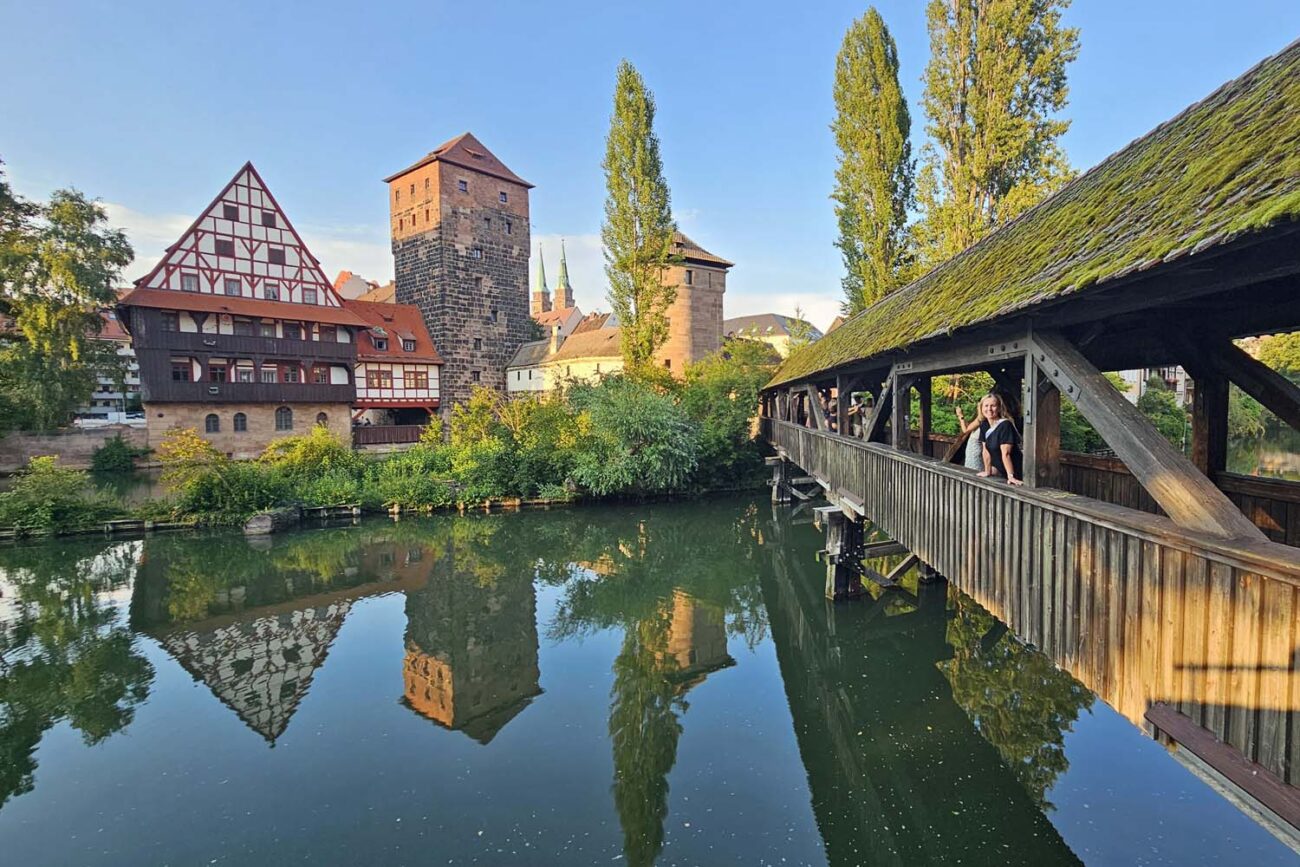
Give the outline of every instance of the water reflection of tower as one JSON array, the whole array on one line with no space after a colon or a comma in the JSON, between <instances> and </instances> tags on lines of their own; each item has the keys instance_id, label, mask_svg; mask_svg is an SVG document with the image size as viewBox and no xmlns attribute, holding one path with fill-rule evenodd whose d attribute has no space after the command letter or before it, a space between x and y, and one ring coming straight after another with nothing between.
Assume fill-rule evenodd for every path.
<instances>
[{"instance_id":1,"label":"water reflection of tower","mask_svg":"<svg viewBox=\"0 0 1300 867\"><path fill-rule=\"evenodd\" d=\"M734 665L736 661L728 654L724 612L718 607L702 603L680 589L674 591L671 618L664 650L658 654L660 664L671 671L670 678L680 685L678 689L683 692L701 682L709 673Z\"/></svg>"},{"instance_id":2,"label":"water reflection of tower","mask_svg":"<svg viewBox=\"0 0 1300 867\"><path fill-rule=\"evenodd\" d=\"M540 692L536 617L536 599L531 574L503 575L485 582L471 571L455 569L455 559L449 547L426 588L407 595L406 653L403 668L405 703L415 711L448 728L461 731L485 745Z\"/></svg>"}]
</instances>

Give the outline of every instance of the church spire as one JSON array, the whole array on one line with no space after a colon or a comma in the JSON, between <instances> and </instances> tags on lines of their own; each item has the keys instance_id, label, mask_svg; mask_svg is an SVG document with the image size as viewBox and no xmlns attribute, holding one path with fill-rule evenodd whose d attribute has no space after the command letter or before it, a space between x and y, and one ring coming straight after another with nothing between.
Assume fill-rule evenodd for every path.
<instances>
[{"instance_id":1,"label":"church spire","mask_svg":"<svg viewBox=\"0 0 1300 867\"><path fill-rule=\"evenodd\" d=\"M533 318L552 309L550 294L547 286L544 267L544 261L541 244L538 243L538 267L535 275L530 306L530 312Z\"/></svg>"},{"instance_id":2,"label":"church spire","mask_svg":"<svg viewBox=\"0 0 1300 867\"><path fill-rule=\"evenodd\" d=\"M573 296L572 288L569 282L566 253L563 238L561 242L562 248L559 275L555 292L555 309L567 309L575 306Z\"/></svg>"}]
</instances>

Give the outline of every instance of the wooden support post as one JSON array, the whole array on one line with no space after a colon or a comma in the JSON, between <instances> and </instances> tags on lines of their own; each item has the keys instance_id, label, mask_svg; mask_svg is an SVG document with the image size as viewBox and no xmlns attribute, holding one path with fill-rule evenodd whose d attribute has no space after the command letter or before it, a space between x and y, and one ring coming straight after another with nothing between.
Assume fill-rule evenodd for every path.
<instances>
[{"instance_id":1,"label":"wooden support post","mask_svg":"<svg viewBox=\"0 0 1300 867\"><path fill-rule=\"evenodd\" d=\"M1211 372L1194 380L1192 423L1192 462L1206 476L1213 479L1226 469L1227 453L1229 390L1227 378L1220 373Z\"/></svg>"},{"instance_id":2,"label":"wooden support post","mask_svg":"<svg viewBox=\"0 0 1300 867\"><path fill-rule=\"evenodd\" d=\"M836 377L836 401L835 406L836 432L846 436L849 432L849 394L847 388L850 378L841 375Z\"/></svg>"},{"instance_id":3,"label":"wooden support post","mask_svg":"<svg viewBox=\"0 0 1300 867\"><path fill-rule=\"evenodd\" d=\"M1218 537L1263 541L1265 537L1222 492L1165 439L1135 407L1127 401L1081 353L1061 335L1053 332L1037 332L1033 338L1034 359L1064 394L1069 397L1136 478L1174 522L1185 529Z\"/></svg>"},{"instance_id":4,"label":"wooden support post","mask_svg":"<svg viewBox=\"0 0 1300 867\"><path fill-rule=\"evenodd\" d=\"M886 420L890 417L892 410L893 378L876 391L874 397L875 398L871 414L864 422L863 439L867 441L874 441L880 436Z\"/></svg>"},{"instance_id":5,"label":"wooden support post","mask_svg":"<svg viewBox=\"0 0 1300 867\"><path fill-rule=\"evenodd\" d=\"M838 601L862 595L860 555L863 537L863 526L861 521L851 519L837 508L818 509L819 522L824 524L826 536L824 555L826 570L825 594L828 599Z\"/></svg>"},{"instance_id":6,"label":"wooden support post","mask_svg":"<svg viewBox=\"0 0 1300 867\"><path fill-rule=\"evenodd\" d=\"M1040 369L1032 356L1027 356L1025 365L1024 418L1024 484L1034 487L1060 487L1060 392L1047 375Z\"/></svg>"},{"instance_id":7,"label":"wooden support post","mask_svg":"<svg viewBox=\"0 0 1300 867\"><path fill-rule=\"evenodd\" d=\"M910 408L911 378L891 373L891 384L890 391L892 395L891 432L891 443L894 448L905 451L909 450L909 437L908 414Z\"/></svg>"},{"instance_id":8,"label":"wooden support post","mask_svg":"<svg viewBox=\"0 0 1300 867\"><path fill-rule=\"evenodd\" d=\"M1300 388L1266 365L1253 358L1231 342L1208 346L1208 353L1203 349L1204 359L1212 368L1211 373L1218 372L1223 374L1243 391L1253 397L1293 428L1300 430ZM1196 378L1200 366L1195 368L1189 366ZM1196 390L1200 391L1199 378Z\"/></svg>"},{"instance_id":9,"label":"wooden support post","mask_svg":"<svg viewBox=\"0 0 1300 867\"><path fill-rule=\"evenodd\" d=\"M822 404L820 392L815 385L809 384L804 386L804 391L809 408L808 413L814 429L822 431L828 431L827 421Z\"/></svg>"},{"instance_id":10,"label":"wooden support post","mask_svg":"<svg viewBox=\"0 0 1300 867\"><path fill-rule=\"evenodd\" d=\"M790 474L790 463L781 457L766 458L766 462L772 467L773 473L771 484L771 500L773 504L788 504L791 500L791 490L789 482Z\"/></svg>"},{"instance_id":11,"label":"wooden support post","mask_svg":"<svg viewBox=\"0 0 1300 867\"><path fill-rule=\"evenodd\" d=\"M929 440L931 425L931 385L932 379L928 376L920 376L915 383L915 387L919 395L919 444L918 453L924 456L929 456L930 452L929 445Z\"/></svg>"}]
</instances>

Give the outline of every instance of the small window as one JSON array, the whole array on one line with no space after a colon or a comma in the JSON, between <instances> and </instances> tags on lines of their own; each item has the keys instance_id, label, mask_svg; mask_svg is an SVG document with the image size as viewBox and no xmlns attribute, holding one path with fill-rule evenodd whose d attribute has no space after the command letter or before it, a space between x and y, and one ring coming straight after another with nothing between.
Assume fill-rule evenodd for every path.
<instances>
[{"instance_id":1,"label":"small window","mask_svg":"<svg viewBox=\"0 0 1300 867\"><path fill-rule=\"evenodd\" d=\"M468 191L468 184L466 180L458 180L457 185L458 191L464 193Z\"/></svg>"},{"instance_id":2,"label":"small window","mask_svg":"<svg viewBox=\"0 0 1300 867\"><path fill-rule=\"evenodd\" d=\"M399 217L399 231L403 230L404 228L404 219Z\"/></svg>"},{"instance_id":3,"label":"small window","mask_svg":"<svg viewBox=\"0 0 1300 867\"><path fill-rule=\"evenodd\" d=\"M277 301L280 300L280 288L278 283L272 282L265 283L263 292L265 300Z\"/></svg>"},{"instance_id":4,"label":"small window","mask_svg":"<svg viewBox=\"0 0 1300 867\"><path fill-rule=\"evenodd\" d=\"M258 323L258 335L264 337L277 337L275 322L270 322L262 321Z\"/></svg>"},{"instance_id":5,"label":"small window","mask_svg":"<svg viewBox=\"0 0 1300 867\"><path fill-rule=\"evenodd\" d=\"M223 383L227 381L227 366L223 363L214 363L209 365L209 371L208 375L209 381L214 382Z\"/></svg>"},{"instance_id":6,"label":"small window","mask_svg":"<svg viewBox=\"0 0 1300 867\"><path fill-rule=\"evenodd\" d=\"M278 370L275 365L268 364L264 364L260 371L260 382L271 384L278 382Z\"/></svg>"},{"instance_id":7,"label":"small window","mask_svg":"<svg viewBox=\"0 0 1300 867\"><path fill-rule=\"evenodd\" d=\"M366 374L366 384L368 388L376 389L381 388L393 388L393 374L390 369L374 368L369 368Z\"/></svg>"},{"instance_id":8,"label":"small window","mask_svg":"<svg viewBox=\"0 0 1300 867\"><path fill-rule=\"evenodd\" d=\"M241 412L235 414L233 418L233 430L236 432L246 432L247 428L247 415Z\"/></svg>"},{"instance_id":9,"label":"small window","mask_svg":"<svg viewBox=\"0 0 1300 867\"><path fill-rule=\"evenodd\" d=\"M171 377L173 381L182 382L187 382L191 381L192 375L192 365L188 362L173 362L171 365Z\"/></svg>"},{"instance_id":10,"label":"small window","mask_svg":"<svg viewBox=\"0 0 1300 867\"><path fill-rule=\"evenodd\" d=\"M251 367L237 367L235 373L235 381L242 383L251 383L255 381L255 370Z\"/></svg>"},{"instance_id":11,"label":"small window","mask_svg":"<svg viewBox=\"0 0 1300 867\"><path fill-rule=\"evenodd\" d=\"M297 323L284 323L282 326L282 336L287 339L302 340L302 327Z\"/></svg>"},{"instance_id":12,"label":"small window","mask_svg":"<svg viewBox=\"0 0 1300 867\"><path fill-rule=\"evenodd\" d=\"M161 315L161 330L165 332L179 332L179 314L175 312L163 312Z\"/></svg>"},{"instance_id":13,"label":"small window","mask_svg":"<svg viewBox=\"0 0 1300 867\"><path fill-rule=\"evenodd\" d=\"M251 336L255 333L253 324L251 320L238 318L233 320L232 326L234 335L239 336Z\"/></svg>"},{"instance_id":14,"label":"small window","mask_svg":"<svg viewBox=\"0 0 1300 867\"><path fill-rule=\"evenodd\" d=\"M424 189L427 194L430 190L430 179L426 177L424 181Z\"/></svg>"},{"instance_id":15,"label":"small window","mask_svg":"<svg viewBox=\"0 0 1300 867\"><path fill-rule=\"evenodd\" d=\"M337 327L330 325L320 325L318 332L318 340L322 342L338 342Z\"/></svg>"},{"instance_id":16,"label":"small window","mask_svg":"<svg viewBox=\"0 0 1300 867\"><path fill-rule=\"evenodd\" d=\"M665 359L663 365L666 369L670 369L671 367L671 359Z\"/></svg>"},{"instance_id":17,"label":"small window","mask_svg":"<svg viewBox=\"0 0 1300 867\"><path fill-rule=\"evenodd\" d=\"M470 255L471 258L481 260L483 257L483 252L481 248L472 248Z\"/></svg>"},{"instance_id":18,"label":"small window","mask_svg":"<svg viewBox=\"0 0 1300 867\"><path fill-rule=\"evenodd\" d=\"M396 203L400 203L400 189L395 187L394 194Z\"/></svg>"},{"instance_id":19,"label":"small window","mask_svg":"<svg viewBox=\"0 0 1300 867\"><path fill-rule=\"evenodd\" d=\"M267 251L268 261L271 264L276 264L281 265L285 264L286 258L284 249L280 247L269 247Z\"/></svg>"},{"instance_id":20,"label":"small window","mask_svg":"<svg viewBox=\"0 0 1300 867\"><path fill-rule=\"evenodd\" d=\"M405 375L405 383L407 388L416 389L427 389L429 386L429 380L427 371L410 371L408 370Z\"/></svg>"},{"instance_id":21,"label":"small window","mask_svg":"<svg viewBox=\"0 0 1300 867\"><path fill-rule=\"evenodd\" d=\"M482 351L482 339L476 336L473 340L473 349L476 351Z\"/></svg>"},{"instance_id":22,"label":"small window","mask_svg":"<svg viewBox=\"0 0 1300 867\"><path fill-rule=\"evenodd\" d=\"M287 431L293 429L293 416L292 411L289 407L283 406L276 409L275 414L275 429L278 431Z\"/></svg>"},{"instance_id":23,"label":"small window","mask_svg":"<svg viewBox=\"0 0 1300 867\"><path fill-rule=\"evenodd\" d=\"M328 426L328 415L324 412L319 412L316 417L316 425L324 427Z\"/></svg>"},{"instance_id":24,"label":"small window","mask_svg":"<svg viewBox=\"0 0 1300 867\"><path fill-rule=\"evenodd\" d=\"M215 414L208 414L205 418L205 433L216 433L220 431L220 426L219 417Z\"/></svg>"},{"instance_id":25,"label":"small window","mask_svg":"<svg viewBox=\"0 0 1300 867\"><path fill-rule=\"evenodd\" d=\"M688 268L685 272L685 283L689 286L693 285L693 271Z\"/></svg>"},{"instance_id":26,"label":"small window","mask_svg":"<svg viewBox=\"0 0 1300 867\"><path fill-rule=\"evenodd\" d=\"M383 338L372 335L371 339L374 346L377 351L387 351L388 346L388 342L386 338Z\"/></svg>"},{"instance_id":27,"label":"small window","mask_svg":"<svg viewBox=\"0 0 1300 867\"><path fill-rule=\"evenodd\" d=\"M262 210L261 215L261 223L263 227L270 228L277 228L277 219L275 211Z\"/></svg>"},{"instance_id":28,"label":"small window","mask_svg":"<svg viewBox=\"0 0 1300 867\"><path fill-rule=\"evenodd\" d=\"M491 322L495 324L499 322L499 314L497 309L491 309L490 314Z\"/></svg>"},{"instance_id":29,"label":"small window","mask_svg":"<svg viewBox=\"0 0 1300 867\"><path fill-rule=\"evenodd\" d=\"M230 221L238 221L239 217L239 210L237 205L229 204L223 204L223 218Z\"/></svg>"},{"instance_id":30,"label":"small window","mask_svg":"<svg viewBox=\"0 0 1300 867\"><path fill-rule=\"evenodd\" d=\"M481 376L480 371L474 370L476 371L471 371L471 381L478 384L481 380Z\"/></svg>"},{"instance_id":31,"label":"small window","mask_svg":"<svg viewBox=\"0 0 1300 867\"><path fill-rule=\"evenodd\" d=\"M491 223L491 217L484 217L484 223L486 228L490 229Z\"/></svg>"},{"instance_id":32,"label":"small window","mask_svg":"<svg viewBox=\"0 0 1300 867\"><path fill-rule=\"evenodd\" d=\"M235 253L235 245L233 239L215 239L215 252L217 256L234 257Z\"/></svg>"},{"instance_id":33,"label":"small window","mask_svg":"<svg viewBox=\"0 0 1300 867\"><path fill-rule=\"evenodd\" d=\"M416 189L415 183L411 183L410 186L410 193L413 197L414 196Z\"/></svg>"},{"instance_id":34,"label":"small window","mask_svg":"<svg viewBox=\"0 0 1300 867\"><path fill-rule=\"evenodd\" d=\"M508 193L502 190L499 194L499 202L504 204L508 202Z\"/></svg>"},{"instance_id":35,"label":"small window","mask_svg":"<svg viewBox=\"0 0 1300 867\"><path fill-rule=\"evenodd\" d=\"M237 296L241 295L241 283L239 279L229 278L224 281L225 294L228 296Z\"/></svg>"},{"instance_id":36,"label":"small window","mask_svg":"<svg viewBox=\"0 0 1300 867\"><path fill-rule=\"evenodd\" d=\"M301 375L301 368L295 365L286 365L281 368L284 383L300 383L302 378Z\"/></svg>"},{"instance_id":37,"label":"small window","mask_svg":"<svg viewBox=\"0 0 1300 867\"><path fill-rule=\"evenodd\" d=\"M430 222L430 213L429 209L425 210L426 223Z\"/></svg>"},{"instance_id":38,"label":"small window","mask_svg":"<svg viewBox=\"0 0 1300 867\"><path fill-rule=\"evenodd\" d=\"M191 292L199 292L198 275L194 274L183 273L181 276L181 287L182 291Z\"/></svg>"},{"instance_id":39,"label":"small window","mask_svg":"<svg viewBox=\"0 0 1300 867\"><path fill-rule=\"evenodd\" d=\"M414 340L406 339L402 339L402 347L405 352L414 352L416 348L416 344Z\"/></svg>"},{"instance_id":40,"label":"small window","mask_svg":"<svg viewBox=\"0 0 1300 867\"><path fill-rule=\"evenodd\" d=\"M310 287L304 287L302 294L303 303L314 305L318 303L318 298L317 289Z\"/></svg>"},{"instance_id":41,"label":"small window","mask_svg":"<svg viewBox=\"0 0 1300 867\"><path fill-rule=\"evenodd\" d=\"M316 384L329 384L329 368L324 366L315 366L313 369L313 382Z\"/></svg>"}]
</instances>

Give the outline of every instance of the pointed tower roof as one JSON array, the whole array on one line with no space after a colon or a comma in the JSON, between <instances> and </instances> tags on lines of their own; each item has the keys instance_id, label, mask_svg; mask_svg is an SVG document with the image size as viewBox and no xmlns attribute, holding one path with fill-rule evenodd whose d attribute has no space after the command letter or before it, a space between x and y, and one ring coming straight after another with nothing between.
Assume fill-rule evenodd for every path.
<instances>
[{"instance_id":1,"label":"pointed tower roof","mask_svg":"<svg viewBox=\"0 0 1300 867\"><path fill-rule=\"evenodd\" d=\"M538 256L539 264L534 276L533 293L546 293L548 290L544 268L544 259L540 242L538 245ZM563 273L563 267L563 263L561 267Z\"/></svg>"},{"instance_id":2,"label":"pointed tower roof","mask_svg":"<svg viewBox=\"0 0 1300 867\"><path fill-rule=\"evenodd\" d=\"M250 161L239 170L146 276L136 281L136 290L125 297L122 303L154 306L159 292L184 291L191 302L212 301L214 295L233 307L265 304L286 307L334 308L334 313L343 315L341 300L319 264ZM275 284L275 301L268 301L267 283ZM255 310L238 310L251 315L257 315ZM303 300L312 293L316 301Z\"/></svg>"},{"instance_id":3,"label":"pointed tower roof","mask_svg":"<svg viewBox=\"0 0 1300 867\"><path fill-rule=\"evenodd\" d=\"M389 183L406 174L430 163L440 161L452 164L530 188L534 186L521 178L508 168L480 142L471 133L467 132L444 143L408 167L384 179L384 183Z\"/></svg>"},{"instance_id":4,"label":"pointed tower roof","mask_svg":"<svg viewBox=\"0 0 1300 867\"><path fill-rule=\"evenodd\" d=\"M562 248L558 279L556 289L557 293L564 292L571 295L572 288L569 282L567 266L567 258L563 239L561 242Z\"/></svg>"}]
</instances>

